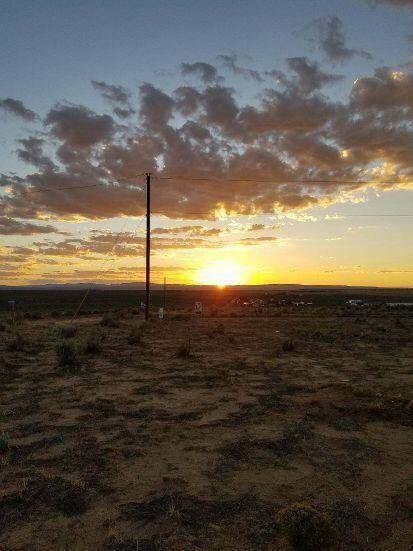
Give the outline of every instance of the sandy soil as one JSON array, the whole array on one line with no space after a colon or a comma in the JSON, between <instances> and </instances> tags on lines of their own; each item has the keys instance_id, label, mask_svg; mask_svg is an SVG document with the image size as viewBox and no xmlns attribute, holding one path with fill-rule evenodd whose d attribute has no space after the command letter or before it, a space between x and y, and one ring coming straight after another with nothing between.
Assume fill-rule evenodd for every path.
<instances>
[{"instance_id":1,"label":"sandy soil","mask_svg":"<svg viewBox=\"0 0 413 551\"><path fill-rule=\"evenodd\" d=\"M208 549L225 550L290 549L276 522L276 512L284 506L304 501L329 514L338 532L338 550L411 550L413 494L413 436L412 432L413 316L409 313L338 315L332 307L305 312L287 312L270 317L230 316L197 318L184 312L142 325L134 316L106 319L103 326L98 317L82 320L73 336L62 336L62 326L70 325L70 320L23 321L16 329L18 337L5 325L0 333L0 550L91 550ZM55 348L64 341L77 350L72 364L59 366Z\"/></svg>"}]
</instances>

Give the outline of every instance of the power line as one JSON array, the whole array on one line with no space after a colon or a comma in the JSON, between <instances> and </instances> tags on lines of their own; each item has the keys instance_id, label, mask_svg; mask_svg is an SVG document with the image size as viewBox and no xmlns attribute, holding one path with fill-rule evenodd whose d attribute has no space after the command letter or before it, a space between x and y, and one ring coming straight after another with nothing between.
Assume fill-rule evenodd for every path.
<instances>
[{"instance_id":1,"label":"power line","mask_svg":"<svg viewBox=\"0 0 413 551\"><path fill-rule=\"evenodd\" d=\"M278 185L293 184L299 185L302 184L374 184L372 183L380 184L395 185L405 182L397 181L383 181L363 180L326 179L306 179L286 180L264 179L242 178L225 178L203 177L198 177L175 175L170 176L152 176L159 180L177 180L196 181L217 182L215 183L224 182L230 182L234 183L238 182L255 183L270 183Z\"/></svg>"},{"instance_id":2,"label":"power line","mask_svg":"<svg viewBox=\"0 0 413 551\"><path fill-rule=\"evenodd\" d=\"M374 213L367 214L361 213L359 214L351 213L349 214L325 215L323 216L328 216L332 219L337 219L351 217L412 217L413 213L382 213L372 214ZM259 213L254 215L241 213L237 213L235 214L227 214L228 217L234 216L255 216L259 215L264 216L274 216L283 217L286 215L274 213ZM191 212L185 211L182 215L198 215L203 216L214 215L214 211L196 212ZM152 211L151 210L152 214L157 214L161 215L168 216L168 215L161 211Z\"/></svg>"},{"instance_id":3,"label":"power line","mask_svg":"<svg viewBox=\"0 0 413 551\"><path fill-rule=\"evenodd\" d=\"M80 189L84 189L98 187L102 187L107 188L107 184L100 182L100 183L84 185L74 186L57 187L49 188L35 188L32 186L23 190L19 190L19 194L26 193L32 193L30 192L40 193L46 191L52 192L55 191L63 191ZM119 178L115 181L120 182L130 182L124 178L120 179ZM145 189L135 188L134 191L143 192ZM140 177L145 175L145 173L137 174L136 178Z\"/></svg>"}]
</instances>

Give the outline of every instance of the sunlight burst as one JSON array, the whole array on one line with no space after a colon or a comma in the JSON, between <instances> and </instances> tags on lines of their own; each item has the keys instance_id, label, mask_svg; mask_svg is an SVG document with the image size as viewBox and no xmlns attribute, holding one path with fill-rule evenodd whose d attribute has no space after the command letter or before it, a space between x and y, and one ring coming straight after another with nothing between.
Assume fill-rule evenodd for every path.
<instances>
[{"instance_id":1,"label":"sunlight burst","mask_svg":"<svg viewBox=\"0 0 413 551\"><path fill-rule=\"evenodd\" d=\"M196 274L196 281L198 284L211 285L215 285L222 288L228 285L239 285L245 282L246 274L244 268L238 264L228 260L217 261L207 265L199 269Z\"/></svg>"}]
</instances>

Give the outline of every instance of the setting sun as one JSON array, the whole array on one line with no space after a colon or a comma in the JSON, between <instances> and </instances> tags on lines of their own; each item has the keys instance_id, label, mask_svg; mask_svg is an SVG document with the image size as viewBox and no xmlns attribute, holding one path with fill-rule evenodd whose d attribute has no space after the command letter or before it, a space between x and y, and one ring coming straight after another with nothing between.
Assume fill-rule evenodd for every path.
<instances>
[{"instance_id":1,"label":"setting sun","mask_svg":"<svg viewBox=\"0 0 413 551\"><path fill-rule=\"evenodd\" d=\"M217 261L207 265L199 269L196 274L196 281L198 284L211 285L215 285L222 288L228 285L239 285L245 282L246 279L245 268L231 261L226 260L224 261Z\"/></svg>"}]
</instances>

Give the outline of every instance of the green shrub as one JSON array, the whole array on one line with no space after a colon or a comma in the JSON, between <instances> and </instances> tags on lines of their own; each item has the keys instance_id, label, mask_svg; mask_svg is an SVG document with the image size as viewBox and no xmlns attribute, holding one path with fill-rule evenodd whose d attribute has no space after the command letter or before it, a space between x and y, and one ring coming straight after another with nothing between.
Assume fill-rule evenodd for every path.
<instances>
[{"instance_id":1,"label":"green shrub","mask_svg":"<svg viewBox=\"0 0 413 551\"><path fill-rule=\"evenodd\" d=\"M80 363L76 346L73 342L62 341L57 343L55 349L57 357L58 366L66 370L74 370L80 367Z\"/></svg>"},{"instance_id":2,"label":"green shrub","mask_svg":"<svg viewBox=\"0 0 413 551\"><path fill-rule=\"evenodd\" d=\"M118 327L119 324L118 323L109 313L105 313L102 318L100 323L102 326L114 328Z\"/></svg>"},{"instance_id":3,"label":"green shrub","mask_svg":"<svg viewBox=\"0 0 413 551\"><path fill-rule=\"evenodd\" d=\"M332 548L336 541L336 532L331 520L328 515L319 512L310 505L306 503L298 503L287 506L279 511L277 517L278 523L282 531L289 542L297 551L323 551Z\"/></svg>"},{"instance_id":4,"label":"green shrub","mask_svg":"<svg viewBox=\"0 0 413 551\"><path fill-rule=\"evenodd\" d=\"M60 328L60 336L63 338L72 338L77 334L78 328L77 326L73 325L65 325Z\"/></svg>"}]
</instances>

